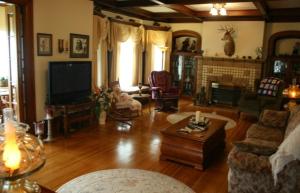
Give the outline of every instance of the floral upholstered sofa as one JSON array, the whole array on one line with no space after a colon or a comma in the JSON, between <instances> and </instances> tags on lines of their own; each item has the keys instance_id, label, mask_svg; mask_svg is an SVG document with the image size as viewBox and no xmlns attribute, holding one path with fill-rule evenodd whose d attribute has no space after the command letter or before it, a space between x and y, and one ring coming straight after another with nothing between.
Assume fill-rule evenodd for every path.
<instances>
[{"instance_id":1,"label":"floral upholstered sofa","mask_svg":"<svg viewBox=\"0 0 300 193\"><path fill-rule=\"evenodd\" d=\"M229 170L228 177L228 193L300 193L300 110L300 106L296 106L291 112L285 111L264 110L261 114L258 123L251 125L247 132L245 140L234 142L234 146L229 154L228 159Z\"/></svg>"}]
</instances>

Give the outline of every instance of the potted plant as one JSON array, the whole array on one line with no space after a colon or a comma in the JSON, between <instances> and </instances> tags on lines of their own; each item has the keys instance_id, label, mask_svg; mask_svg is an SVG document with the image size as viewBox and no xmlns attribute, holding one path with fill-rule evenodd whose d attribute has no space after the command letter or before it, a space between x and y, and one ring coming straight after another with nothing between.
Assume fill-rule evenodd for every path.
<instances>
[{"instance_id":1,"label":"potted plant","mask_svg":"<svg viewBox=\"0 0 300 193\"><path fill-rule=\"evenodd\" d=\"M4 77L1 77L0 80L0 87L8 87L8 79Z\"/></svg>"},{"instance_id":2,"label":"potted plant","mask_svg":"<svg viewBox=\"0 0 300 193\"><path fill-rule=\"evenodd\" d=\"M111 105L111 101L112 97L111 95L112 91L109 89L104 88L106 87L102 87L100 88L96 88L94 93L93 95L93 99L95 102L95 113L98 118L99 122L99 124L105 124L106 118L106 114L109 109Z\"/></svg>"}]
</instances>

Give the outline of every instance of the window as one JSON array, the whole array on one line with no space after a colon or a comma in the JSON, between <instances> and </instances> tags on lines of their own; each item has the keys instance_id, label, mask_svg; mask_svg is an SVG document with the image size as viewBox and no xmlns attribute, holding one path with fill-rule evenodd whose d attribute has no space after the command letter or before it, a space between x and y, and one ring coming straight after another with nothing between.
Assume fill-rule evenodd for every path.
<instances>
[{"instance_id":1,"label":"window","mask_svg":"<svg viewBox=\"0 0 300 193\"><path fill-rule=\"evenodd\" d=\"M163 53L160 47L159 47L155 45L153 45L153 55L154 69L152 70L156 71L160 71L164 69L163 64Z\"/></svg>"},{"instance_id":2,"label":"window","mask_svg":"<svg viewBox=\"0 0 300 193\"><path fill-rule=\"evenodd\" d=\"M133 86L134 67L135 59L135 53L134 55L135 48L134 44L130 38L129 40L120 44L120 56L118 61L119 71L119 79L121 88L125 90Z\"/></svg>"}]
</instances>

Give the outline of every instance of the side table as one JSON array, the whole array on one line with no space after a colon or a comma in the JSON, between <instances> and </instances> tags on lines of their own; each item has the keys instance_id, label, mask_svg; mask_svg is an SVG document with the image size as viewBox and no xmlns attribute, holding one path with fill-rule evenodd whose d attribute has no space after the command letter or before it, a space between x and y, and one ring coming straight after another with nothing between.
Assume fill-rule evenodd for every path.
<instances>
[{"instance_id":1,"label":"side table","mask_svg":"<svg viewBox=\"0 0 300 193\"><path fill-rule=\"evenodd\" d=\"M143 104L147 104L148 106L149 113L151 113L151 105L150 107L151 103L150 105L151 99L151 95L149 94L133 94L129 96L132 96L133 99L137 100Z\"/></svg>"}]
</instances>

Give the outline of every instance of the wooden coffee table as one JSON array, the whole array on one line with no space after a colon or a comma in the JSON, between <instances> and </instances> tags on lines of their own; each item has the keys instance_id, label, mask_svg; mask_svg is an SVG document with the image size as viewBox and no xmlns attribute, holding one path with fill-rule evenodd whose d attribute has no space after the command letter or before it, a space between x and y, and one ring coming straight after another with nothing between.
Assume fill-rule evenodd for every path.
<instances>
[{"instance_id":1,"label":"wooden coffee table","mask_svg":"<svg viewBox=\"0 0 300 193\"><path fill-rule=\"evenodd\" d=\"M210 122L206 131L200 132L196 132L188 133L178 132L179 128L184 128L190 120L191 116L167 128L161 132L163 137L162 142L160 160L171 160L194 166L197 170L198 169L202 170L206 168L209 162L213 157L214 155L218 155L224 149L225 145L225 130L224 128L227 122L223 120L214 119L210 119Z\"/></svg>"}]
</instances>

